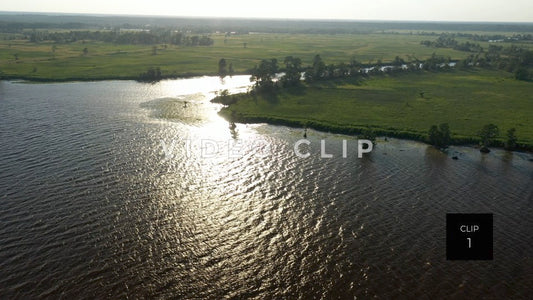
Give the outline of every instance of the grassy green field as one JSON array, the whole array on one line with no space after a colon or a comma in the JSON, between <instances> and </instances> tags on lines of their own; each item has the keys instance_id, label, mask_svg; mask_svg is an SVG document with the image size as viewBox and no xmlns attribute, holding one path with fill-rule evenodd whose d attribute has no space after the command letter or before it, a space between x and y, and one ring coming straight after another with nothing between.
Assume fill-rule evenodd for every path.
<instances>
[{"instance_id":1,"label":"grassy green field","mask_svg":"<svg viewBox=\"0 0 533 300\"><path fill-rule=\"evenodd\" d=\"M224 115L237 117L244 121L263 121L312 126L318 129L355 132L369 126L380 133L423 140L430 125L449 122L456 141L475 141L477 132L484 124L493 123L500 127L500 142L506 130L513 127L517 129L518 142L531 147L533 143L533 86L531 82L515 81L511 73L478 69L470 71L456 70L444 73L418 73L389 76L378 76L358 82L325 82L301 89L283 90L273 99L262 97L255 99L245 96L236 104L223 110ZM157 45L157 54L153 55L152 45L123 45L91 41L57 44L51 42L31 43L26 40L0 40L0 75L5 78L51 81L121 79L134 79L151 67L160 67L164 76L216 75L219 58L224 58L231 62L236 73L245 73L263 58L276 58L281 62L286 55L300 57L305 65L310 65L314 56L319 53L326 63L348 62L352 57L363 63L388 62L398 55L408 61L415 57L424 61L434 53L458 60L472 54L447 48L435 48L419 45L421 40L435 40L433 36L385 33L361 34L250 34L226 36L213 33L214 45L193 47L166 45ZM530 49L533 44L516 44ZM456 38L460 42L467 42L467 38ZM479 42L485 49L489 43ZM83 54L83 48L89 49L87 55Z\"/></svg>"},{"instance_id":2,"label":"grassy green field","mask_svg":"<svg viewBox=\"0 0 533 300\"><path fill-rule=\"evenodd\" d=\"M62 81L71 79L78 80L123 79L137 78L139 74L151 67L160 67L164 76L182 76L216 74L218 61L222 57L230 61L236 72L243 73L250 69L259 61L266 58L276 58L281 61L288 55L300 57L305 65L310 64L314 55L320 54L326 63L348 62L352 56L364 63L375 62L380 59L384 62L391 61L397 55L407 60L409 56L415 56L419 59L426 59L434 52L440 55L450 56L453 60L466 57L469 53L448 49L421 46L419 41L434 38L425 36L389 34L339 34L335 35L315 34L256 34L234 35L225 39L224 34L213 34L214 46L183 47L168 45L166 49L162 45L158 45L157 55L152 55L152 45L121 45L92 41L58 44L50 42L32 43L24 40L0 41L0 74L8 78L18 78ZM88 55L83 55L83 48L88 48ZM54 44L56 49L52 51Z\"/></svg>"},{"instance_id":3,"label":"grassy green field","mask_svg":"<svg viewBox=\"0 0 533 300\"><path fill-rule=\"evenodd\" d=\"M308 126L323 130L342 132L356 132L368 127L381 134L418 139L424 139L430 126L434 124L449 123L455 142L476 142L477 133L485 124L492 123L496 124L500 130L499 140L503 142L505 133L509 128L516 128L519 142L530 148L533 144L533 83L514 80L509 73L479 69L468 71L453 71L437 73L425 72L373 77L355 82L327 82L302 88L284 89L275 95L260 95L256 97L249 95L240 95L237 103L224 108L221 113L228 118L232 118L244 122L265 122L302 126Z\"/></svg>"}]
</instances>

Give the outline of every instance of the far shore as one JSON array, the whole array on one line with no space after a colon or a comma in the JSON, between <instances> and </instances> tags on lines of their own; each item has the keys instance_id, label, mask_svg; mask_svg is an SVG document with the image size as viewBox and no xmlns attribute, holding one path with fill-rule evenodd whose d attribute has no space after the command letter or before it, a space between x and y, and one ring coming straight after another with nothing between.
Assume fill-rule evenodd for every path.
<instances>
[{"instance_id":1,"label":"far shore","mask_svg":"<svg viewBox=\"0 0 533 300\"><path fill-rule=\"evenodd\" d=\"M137 76L110 76L88 77L76 77L58 78L42 77L20 76L0 76L0 80L7 81L24 81L36 83L53 83L76 82L112 81L117 80L129 81L133 81L149 83L155 83L159 81L166 80L186 79L195 77L214 76L212 77L219 76L215 73L193 73L187 72L187 73L167 75L161 75L161 77L154 80L142 80ZM246 75L250 74L242 72L233 74L233 76Z\"/></svg>"}]
</instances>

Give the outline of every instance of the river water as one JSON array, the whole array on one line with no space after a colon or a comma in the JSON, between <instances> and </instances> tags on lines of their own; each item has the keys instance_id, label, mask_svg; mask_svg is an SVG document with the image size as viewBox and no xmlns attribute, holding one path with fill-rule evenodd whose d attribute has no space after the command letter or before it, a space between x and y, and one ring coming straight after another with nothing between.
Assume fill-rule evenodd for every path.
<instances>
[{"instance_id":1,"label":"river water","mask_svg":"<svg viewBox=\"0 0 533 300\"><path fill-rule=\"evenodd\" d=\"M215 91L226 88L233 92L246 90L248 76L236 76L221 83L218 78L208 77L164 81L154 84L120 81L47 84L0 82L0 298L233 298L285 298L454 297L525 298L533 292L533 163L531 154L496 150L484 156L471 147L452 147L448 155L416 142L393 139L381 140L371 153L357 159L357 140L353 137L308 131L310 157L298 158L293 151L295 142L302 138L303 130L279 126L238 124L234 130L216 114L220 107L209 102ZM446 261L445 213L494 213L494 259L490 261ZM321 158L320 140L334 158ZM347 158L342 157L342 140L347 140Z\"/></svg>"}]
</instances>

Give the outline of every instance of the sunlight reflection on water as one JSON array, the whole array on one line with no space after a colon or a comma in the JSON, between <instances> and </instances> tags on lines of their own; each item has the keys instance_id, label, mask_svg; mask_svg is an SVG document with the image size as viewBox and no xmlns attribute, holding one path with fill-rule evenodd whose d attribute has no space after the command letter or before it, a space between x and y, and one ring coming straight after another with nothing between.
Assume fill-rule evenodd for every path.
<instances>
[{"instance_id":1,"label":"sunlight reflection on water","mask_svg":"<svg viewBox=\"0 0 533 300\"><path fill-rule=\"evenodd\" d=\"M0 219L3 225L0 229L0 296L11 298L59 297L72 298L144 297L151 298L276 298L403 297L461 297L460 284L472 295L480 297L495 286L506 299L530 288L533 215L531 205L533 172L529 154L496 150L485 156L468 147L451 147L459 156L458 162L424 144L393 139L381 140L369 156L358 160L354 154L343 160L339 144L347 138L349 154L356 153L354 138L308 130L311 157L299 160L293 153L293 144L302 137L302 129L263 125L236 125L237 138L251 150L230 158L226 149L235 136L228 123L216 114L220 106L208 102L219 89L244 90L250 84L247 76L233 76L223 84L215 77L169 80L153 84L120 81L34 85L2 83L0 109ZM445 260L444 221L446 212L494 212L495 216L495 262L451 262ZM172 158L166 160L161 141L183 141L189 139L197 144L189 156L183 142L179 143ZM202 158L198 140L212 140L222 145L214 155ZM325 139L333 159L320 159L320 139ZM268 156L258 155L257 140L271 146Z\"/></svg>"}]
</instances>

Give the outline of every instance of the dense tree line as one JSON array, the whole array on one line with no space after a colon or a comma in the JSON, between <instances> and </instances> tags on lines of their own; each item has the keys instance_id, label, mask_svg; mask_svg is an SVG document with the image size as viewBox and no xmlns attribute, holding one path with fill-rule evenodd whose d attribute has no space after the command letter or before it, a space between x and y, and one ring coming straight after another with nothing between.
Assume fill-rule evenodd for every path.
<instances>
[{"instance_id":1,"label":"dense tree line","mask_svg":"<svg viewBox=\"0 0 533 300\"><path fill-rule=\"evenodd\" d=\"M497 68L514 73L516 80L533 80L533 72L528 71L533 67L533 51L515 46L506 47L494 45L490 45L487 51L472 54L463 60L456 62L452 62L450 57L434 54L426 60L420 60L415 57L409 57L409 63L397 55L392 62L384 63L379 60L374 64L364 64L353 59L348 63L326 64L319 55L315 56L311 65L303 67L301 59L291 56L285 57L282 68L278 67L276 59L263 60L251 70L252 75L251 80L256 82L255 89L268 89L279 86L292 86L300 84L302 76L306 82L310 82L340 78L363 77L380 74L392 74L402 72L410 72L423 70L428 71L445 71L454 67L465 68L478 67ZM275 84L276 72L285 72Z\"/></svg>"},{"instance_id":2,"label":"dense tree line","mask_svg":"<svg viewBox=\"0 0 533 300\"><path fill-rule=\"evenodd\" d=\"M460 67L467 68L475 66L489 68L495 68L514 73L516 79L521 80L533 80L533 75L530 70L533 69L533 51L517 47L513 45L509 47L495 46L490 45L488 51L476 54L472 54L461 62Z\"/></svg>"},{"instance_id":3,"label":"dense tree line","mask_svg":"<svg viewBox=\"0 0 533 300\"><path fill-rule=\"evenodd\" d=\"M423 45L429 46L451 48L458 50L472 52L478 52L470 55L459 63L460 68L480 67L491 68L495 68L514 73L516 79L521 80L533 80L533 51L513 45L506 47L502 45L490 45L486 51L477 44L467 42L460 44L448 35L442 35L435 41L421 41Z\"/></svg>"},{"instance_id":4,"label":"dense tree line","mask_svg":"<svg viewBox=\"0 0 533 300\"><path fill-rule=\"evenodd\" d=\"M303 80L308 83L326 80L348 78L365 77L382 74L393 74L401 72L410 72L424 70L432 71L445 70L451 68L451 58L434 54L424 62L415 58L412 62L407 62L397 55L392 62L385 63L381 62L364 64L353 58L348 63L330 64L326 64L319 54L315 56L311 65L303 66L301 58L290 56L285 57L282 67L278 66L278 61L275 59L264 59L251 70L251 81L255 82L254 89L257 91L264 91L271 90L278 87L287 87L300 85ZM218 73L221 78L225 73L226 61L222 58L219 62Z\"/></svg>"},{"instance_id":5,"label":"dense tree line","mask_svg":"<svg viewBox=\"0 0 533 300\"><path fill-rule=\"evenodd\" d=\"M0 27L46 28L55 29L53 28L70 29L75 28L98 29L118 27L125 28L129 24L133 28L143 28L147 24L158 27L180 28L198 33L213 32L217 31L224 32L268 32L291 33L344 33L367 32L378 32L396 30L419 32L465 31L476 32L513 32L530 33L532 26L527 23L466 23L450 22L446 23L432 22L390 22L368 21L312 20L280 20L204 18L161 17L145 16L101 16L79 15L29 14L4 14L0 19Z\"/></svg>"},{"instance_id":6,"label":"dense tree line","mask_svg":"<svg viewBox=\"0 0 533 300\"><path fill-rule=\"evenodd\" d=\"M467 38L473 41L499 41L504 42L527 41L533 41L533 35L529 33L518 34L514 34L510 36L503 34L476 34L461 32L452 32L454 33L449 32L445 33L429 32L418 32L417 35L434 36L444 37L449 38Z\"/></svg>"},{"instance_id":7,"label":"dense tree line","mask_svg":"<svg viewBox=\"0 0 533 300\"><path fill-rule=\"evenodd\" d=\"M33 29L37 28L46 29L80 29L89 28L88 24L77 22L54 23L42 22L34 22L30 23L22 22L10 22L0 21L0 32L5 33L22 33L26 29Z\"/></svg>"},{"instance_id":8,"label":"dense tree line","mask_svg":"<svg viewBox=\"0 0 533 300\"><path fill-rule=\"evenodd\" d=\"M25 38L32 42L52 41L58 43L70 43L78 41L92 40L120 44L168 44L188 46L208 46L213 45L214 40L207 36L197 36L199 35L189 36L184 33L167 30L133 31L124 31L117 30L113 31L78 31L60 32L34 31L25 34Z\"/></svg>"},{"instance_id":9,"label":"dense tree line","mask_svg":"<svg viewBox=\"0 0 533 300\"><path fill-rule=\"evenodd\" d=\"M476 41L499 41L506 42L527 41L533 41L533 35L524 33L525 34L514 34L510 36L502 35L489 35L467 34L463 34L465 35L470 39Z\"/></svg>"},{"instance_id":10,"label":"dense tree line","mask_svg":"<svg viewBox=\"0 0 533 300\"><path fill-rule=\"evenodd\" d=\"M460 43L453 38L449 35L444 35L439 36L438 40L433 41L425 40L420 42L421 44L429 47L444 48L452 48L459 51L474 52L483 52L483 48L479 44L467 42L463 43Z\"/></svg>"}]
</instances>

